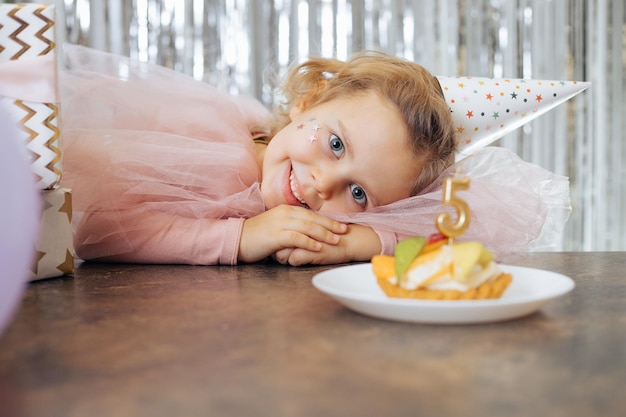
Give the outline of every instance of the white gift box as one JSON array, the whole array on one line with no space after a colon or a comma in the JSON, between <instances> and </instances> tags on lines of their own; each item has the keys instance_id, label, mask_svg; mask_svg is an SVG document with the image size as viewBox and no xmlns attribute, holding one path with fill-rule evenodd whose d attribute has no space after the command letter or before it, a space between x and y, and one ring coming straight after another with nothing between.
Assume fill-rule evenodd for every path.
<instances>
[{"instance_id":1,"label":"white gift box","mask_svg":"<svg viewBox=\"0 0 626 417\"><path fill-rule=\"evenodd\" d=\"M72 197L70 189L60 188L52 190L45 190L41 192L43 206L39 228L39 234L36 246L36 253L31 272L30 281L34 280L61 276L74 273L74 258L73 235L71 222L72 216Z\"/></svg>"},{"instance_id":2,"label":"white gift box","mask_svg":"<svg viewBox=\"0 0 626 417\"><path fill-rule=\"evenodd\" d=\"M32 168L38 179L38 186L42 189L52 189L59 183L62 171L62 161L60 125L60 108L57 97L57 58L55 36L55 9L54 5L30 4L0 4L0 103L8 112L18 125L20 134L32 156Z\"/></svg>"}]
</instances>

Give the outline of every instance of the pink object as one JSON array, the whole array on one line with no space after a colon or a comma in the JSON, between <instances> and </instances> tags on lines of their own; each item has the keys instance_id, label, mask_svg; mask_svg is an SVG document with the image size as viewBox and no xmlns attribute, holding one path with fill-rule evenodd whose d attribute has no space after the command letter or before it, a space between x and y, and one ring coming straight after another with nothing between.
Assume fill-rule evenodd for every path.
<instances>
[{"instance_id":1,"label":"pink object","mask_svg":"<svg viewBox=\"0 0 626 417\"><path fill-rule=\"evenodd\" d=\"M243 97L236 98L175 71L79 47L67 47L69 71L61 74L64 153L64 173L62 185L73 190L75 248L79 258L154 263L235 264L243 218L265 211L258 184L261 176L250 131L252 126L267 126L268 113L258 101Z\"/></svg>"},{"instance_id":2,"label":"pink object","mask_svg":"<svg viewBox=\"0 0 626 417\"><path fill-rule=\"evenodd\" d=\"M0 202L0 335L9 322L15 309L21 298L34 257L34 249L37 238L40 204L35 183L35 177L30 168L29 159L24 145L18 138L15 126L16 122L8 117L4 108L0 108L0 176L3 180L2 191L3 196Z\"/></svg>"},{"instance_id":3,"label":"pink object","mask_svg":"<svg viewBox=\"0 0 626 417\"><path fill-rule=\"evenodd\" d=\"M438 214L444 211L448 212L456 219L455 211L442 206L442 179L457 175L470 177L470 188L466 191L459 191L456 195L468 203L471 210L471 224L459 240L479 240L495 253L521 252L531 250L553 250L571 210L569 199L569 182L567 178L557 175L538 166L524 161L512 151L498 147L485 147L451 167L419 195L364 213L335 216L340 220L368 224L385 237L389 232L400 238L416 235L427 236L438 232L434 222ZM383 239L384 252L392 254L395 240Z\"/></svg>"}]
</instances>

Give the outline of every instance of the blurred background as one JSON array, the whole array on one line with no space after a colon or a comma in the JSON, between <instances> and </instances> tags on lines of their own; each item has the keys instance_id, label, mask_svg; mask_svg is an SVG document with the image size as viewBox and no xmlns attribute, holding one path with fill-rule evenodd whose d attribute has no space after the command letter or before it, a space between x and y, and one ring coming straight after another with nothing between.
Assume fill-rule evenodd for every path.
<instances>
[{"instance_id":1,"label":"blurred background","mask_svg":"<svg viewBox=\"0 0 626 417\"><path fill-rule=\"evenodd\" d=\"M419 62L436 75L500 77L591 81L592 88L495 143L513 149L524 159L570 178L573 211L559 249L577 251L626 251L626 167L622 163L626 155L623 127L625 117L626 13L623 0L226 0L34 0L39 3L55 3L59 12L59 35L61 41L85 45L169 67L233 92L250 93L269 106L276 100L270 75L285 70L291 62L298 62L310 55L344 58L361 49L378 49Z\"/></svg>"}]
</instances>

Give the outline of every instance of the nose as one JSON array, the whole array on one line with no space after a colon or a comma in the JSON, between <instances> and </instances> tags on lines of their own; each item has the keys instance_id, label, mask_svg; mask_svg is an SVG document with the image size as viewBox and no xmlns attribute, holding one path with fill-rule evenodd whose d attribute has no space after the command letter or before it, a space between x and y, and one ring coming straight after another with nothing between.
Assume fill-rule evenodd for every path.
<instances>
[{"instance_id":1,"label":"nose","mask_svg":"<svg viewBox=\"0 0 626 417\"><path fill-rule=\"evenodd\" d=\"M311 170L311 175L313 182L313 186L317 195L320 199L325 201L331 199L335 190L336 186L336 182L331 171L327 168L320 167L316 167Z\"/></svg>"}]
</instances>

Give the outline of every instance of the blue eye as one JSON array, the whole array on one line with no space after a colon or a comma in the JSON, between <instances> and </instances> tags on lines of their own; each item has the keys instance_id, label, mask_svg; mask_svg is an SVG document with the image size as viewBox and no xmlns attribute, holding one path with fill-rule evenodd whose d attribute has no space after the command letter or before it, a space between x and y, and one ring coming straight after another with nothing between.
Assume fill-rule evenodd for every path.
<instances>
[{"instance_id":1,"label":"blue eye","mask_svg":"<svg viewBox=\"0 0 626 417\"><path fill-rule=\"evenodd\" d=\"M329 144L330 148L333 153L336 157L340 157L343 155L344 151L344 145L342 141L337 135L333 134L330 135Z\"/></svg>"},{"instance_id":2,"label":"blue eye","mask_svg":"<svg viewBox=\"0 0 626 417\"><path fill-rule=\"evenodd\" d=\"M362 187L359 186L355 184L351 184L350 189L352 196L357 203L358 204L362 206L365 206L367 202L367 197L365 192Z\"/></svg>"}]
</instances>

